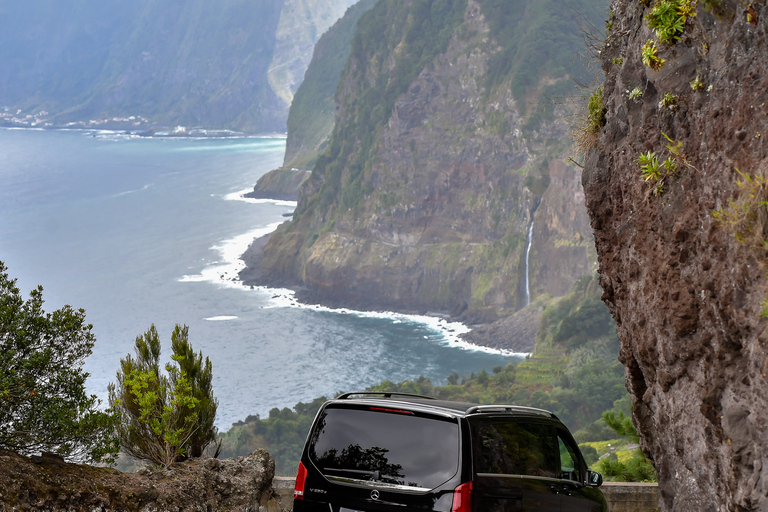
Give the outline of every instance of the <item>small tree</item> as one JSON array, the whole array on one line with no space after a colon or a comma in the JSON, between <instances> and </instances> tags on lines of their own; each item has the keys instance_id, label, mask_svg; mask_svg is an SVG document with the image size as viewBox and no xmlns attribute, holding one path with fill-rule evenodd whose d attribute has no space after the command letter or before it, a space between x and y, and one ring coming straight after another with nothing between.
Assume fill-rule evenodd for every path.
<instances>
[{"instance_id":1,"label":"small tree","mask_svg":"<svg viewBox=\"0 0 768 512\"><path fill-rule=\"evenodd\" d=\"M119 417L117 432L123 449L133 457L166 466L190 456L199 457L207 446L215 440L217 432L214 422L218 403L212 393L212 367L207 357L203 363L202 353L195 354L188 341L188 327L176 325L172 335L173 362L165 365L166 374L161 373L159 364L160 342L156 328L153 324L145 334L136 338L135 347L135 358L130 355L121 360L121 367L117 374L117 385L109 384L109 400Z\"/></svg>"},{"instance_id":2,"label":"small tree","mask_svg":"<svg viewBox=\"0 0 768 512\"><path fill-rule=\"evenodd\" d=\"M614 453L597 463L595 467L599 471L611 481L638 482L657 482L657 476L654 467L641 450L637 448L629 459L620 461ZM619 435L634 443L639 443L639 436L630 416L626 415L620 409L617 414L615 410L603 412L602 418L606 425Z\"/></svg>"},{"instance_id":3,"label":"small tree","mask_svg":"<svg viewBox=\"0 0 768 512\"><path fill-rule=\"evenodd\" d=\"M39 286L31 292L28 300L24 301L14 279L9 278L4 264L0 261L0 447L26 455L47 451L80 461L101 462L113 462L118 450L118 443L113 434L116 417L110 412L99 410L100 402L95 395L88 395L85 390L85 382L89 374L81 369L84 360L91 353L95 340L91 325L85 323L85 311L67 306L48 314L43 309L43 289Z\"/></svg>"}]
</instances>

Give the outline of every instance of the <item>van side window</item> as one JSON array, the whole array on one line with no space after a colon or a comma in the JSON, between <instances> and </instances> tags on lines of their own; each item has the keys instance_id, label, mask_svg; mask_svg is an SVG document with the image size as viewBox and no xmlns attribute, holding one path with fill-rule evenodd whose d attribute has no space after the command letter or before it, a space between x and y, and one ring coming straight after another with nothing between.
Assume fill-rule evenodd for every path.
<instances>
[{"instance_id":1,"label":"van side window","mask_svg":"<svg viewBox=\"0 0 768 512\"><path fill-rule=\"evenodd\" d=\"M575 481L582 481L579 464L579 459L572 444L562 433L558 431L558 440L560 460L560 478Z\"/></svg>"},{"instance_id":2,"label":"van side window","mask_svg":"<svg viewBox=\"0 0 768 512\"><path fill-rule=\"evenodd\" d=\"M539 476L558 478L558 452L553 431L550 425L534 423L515 423L491 420L474 426L473 430L476 472L481 473Z\"/></svg>"}]
</instances>

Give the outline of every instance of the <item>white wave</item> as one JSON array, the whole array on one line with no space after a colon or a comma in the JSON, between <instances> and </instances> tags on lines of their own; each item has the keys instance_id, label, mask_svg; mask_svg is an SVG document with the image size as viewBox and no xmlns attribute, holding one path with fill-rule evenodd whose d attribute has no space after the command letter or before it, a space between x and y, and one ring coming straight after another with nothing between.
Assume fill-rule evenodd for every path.
<instances>
[{"instance_id":1,"label":"white wave","mask_svg":"<svg viewBox=\"0 0 768 512\"><path fill-rule=\"evenodd\" d=\"M274 231L280 223L274 223L264 227L256 229L222 242L210 248L218 252L220 259L206 267L199 274L182 276L178 281L182 282L208 282L231 288L245 288L238 276L240 271L245 268L245 264L241 257L253 240Z\"/></svg>"},{"instance_id":2,"label":"white wave","mask_svg":"<svg viewBox=\"0 0 768 512\"><path fill-rule=\"evenodd\" d=\"M224 321L235 320L239 318L236 316L231 316L223 315L221 316L216 316L212 317L204 318L204 320L209 321Z\"/></svg>"},{"instance_id":3,"label":"white wave","mask_svg":"<svg viewBox=\"0 0 768 512\"><path fill-rule=\"evenodd\" d=\"M245 142L225 144L201 145L176 148L177 151L192 152L218 151L227 150L237 150L243 152L263 152L285 144L285 139L276 139L265 137L232 136L225 139L232 141L243 141L254 140L254 142ZM176 139L197 140L221 140L224 138L194 136L188 137L175 137Z\"/></svg>"},{"instance_id":4,"label":"white wave","mask_svg":"<svg viewBox=\"0 0 768 512\"><path fill-rule=\"evenodd\" d=\"M520 353L502 349L498 349L476 345L464 340L459 336L472 330L463 323L449 321L443 318L424 315L419 315L382 311L362 311L346 308L332 308L324 306L300 303L296 298L294 291L286 289L279 289L264 287L253 287L253 289L271 295L270 304L264 308L283 308L290 307L308 309L339 314L347 314L365 318L374 318L387 319L395 323L401 323L408 322L422 324L435 333L439 341L449 346L471 351L475 351L519 357L526 357L529 353ZM426 335L424 339L435 339Z\"/></svg>"},{"instance_id":5,"label":"white wave","mask_svg":"<svg viewBox=\"0 0 768 512\"><path fill-rule=\"evenodd\" d=\"M111 197L119 197L134 193L139 192L146 190L152 186L153 184L150 183L145 185L140 189L131 190L122 192L117 194Z\"/></svg>"},{"instance_id":6,"label":"white wave","mask_svg":"<svg viewBox=\"0 0 768 512\"><path fill-rule=\"evenodd\" d=\"M225 195L223 199L230 201L241 201L253 204L272 204L278 206L287 206L295 208L297 205L297 201L293 201L259 198L259 199L243 197L248 193L252 191L252 189L244 189L239 191L230 193Z\"/></svg>"},{"instance_id":7,"label":"white wave","mask_svg":"<svg viewBox=\"0 0 768 512\"><path fill-rule=\"evenodd\" d=\"M332 308L315 304L306 304L298 301L294 290L259 286L246 286L239 278L239 272L246 266L241 257L253 240L274 231L280 223L274 223L265 227L256 229L211 247L220 254L221 260L209 265L196 275L186 275L180 278L180 282L210 282L223 287L250 290L270 296L269 304L263 308L301 308L340 314L347 314L365 318L376 318L387 319L395 323L412 322L424 325L435 334L437 340L449 346L471 351L478 351L509 356L525 357L528 353L518 353L502 349L496 349L472 344L460 338L460 335L470 331L469 327L459 322L451 322L443 318L424 315L416 315L382 311L361 311L348 308Z\"/></svg>"}]
</instances>

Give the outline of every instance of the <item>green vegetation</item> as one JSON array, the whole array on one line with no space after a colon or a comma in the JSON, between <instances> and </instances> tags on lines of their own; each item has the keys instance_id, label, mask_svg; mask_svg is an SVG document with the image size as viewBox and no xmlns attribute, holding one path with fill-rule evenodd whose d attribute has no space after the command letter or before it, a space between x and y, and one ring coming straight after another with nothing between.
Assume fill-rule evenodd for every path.
<instances>
[{"instance_id":1,"label":"green vegetation","mask_svg":"<svg viewBox=\"0 0 768 512\"><path fill-rule=\"evenodd\" d=\"M620 451L611 451L609 455L593 466L610 481L637 482L657 482L656 472L651 463L638 447L620 456ZM633 444L639 443L639 437L636 429L633 424L630 416L624 412L629 406L629 396L616 402L614 410L604 412L602 418L606 425L618 435ZM618 443L614 442L611 444L615 447Z\"/></svg>"},{"instance_id":2,"label":"green vegetation","mask_svg":"<svg viewBox=\"0 0 768 512\"><path fill-rule=\"evenodd\" d=\"M695 9L697 4L697 0L657 0L650 12L645 18L649 27L655 31L657 36L662 44L673 44L680 39L680 35L684 32L687 21L691 18L695 16Z\"/></svg>"},{"instance_id":3,"label":"green vegetation","mask_svg":"<svg viewBox=\"0 0 768 512\"><path fill-rule=\"evenodd\" d=\"M635 87L629 94L629 96L628 96L630 100L638 100L642 98L643 94L642 90L639 89L639 87Z\"/></svg>"},{"instance_id":4,"label":"green vegetation","mask_svg":"<svg viewBox=\"0 0 768 512\"><path fill-rule=\"evenodd\" d=\"M740 177L735 181L741 193L737 200L729 199L728 205L712 212L713 217L719 225L734 235L736 239L763 261L768 255L768 178L763 175L751 175L741 172L737 167L736 171Z\"/></svg>"},{"instance_id":5,"label":"green vegetation","mask_svg":"<svg viewBox=\"0 0 768 512\"><path fill-rule=\"evenodd\" d=\"M603 102L603 91L601 86L590 97L587 106L586 112L578 118L573 131L573 138L576 145L577 153L586 155L591 148L596 144L598 135L601 129L605 126L607 110Z\"/></svg>"},{"instance_id":6,"label":"green vegetation","mask_svg":"<svg viewBox=\"0 0 768 512\"><path fill-rule=\"evenodd\" d=\"M700 81L700 77L697 75L689 84L692 90L695 91L699 91L704 89L705 87L704 83Z\"/></svg>"},{"instance_id":7,"label":"green vegetation","mask_svg":"<svg viewBox=\"0 0 768 512\"><path fill-rule=\"evenodd\" d=\"M670 142L665 147L669 155L660 165L658 156L655 152L650 150L646 153L639 156L636 161L640 164L641 171L641 175L647 183L653 186L653 190L655 195L659 196L663 194L665 181L678 170L680 166L683 166L695 169L687 160L682 153L682 141L674 141L664 133L661 134Z\"/></svg>"},{"instance_id":8,"label":"green vegetation","mask_svg":"<svg viewBox=\"0 0 768 512\"><path fill-rule=\"evenodd\" d=\"M661 103L663 107L667 107L673 110L677 109L677 95L670 92L668 92L663 95Z\"/></svg>"},{"instance_id":9,"label":"green vegetation","mask_svg":"<svg viewBox=\"0 0 768 512\"><path fill-rule=\"evenodd\" d=\"M509 85L522 115L527 111L526 96L535 91L543 77L561 77L567 75L587 84L591 80L582 61L576 58L574 48L581 48L585 45L579 27L582 17L596 26L604 16L605 3L591 0L574 0L566 7L556 0L538 0L534 2L523 0L480 0L481 8L490 27L492 36L502 49L491 58L486 79L486 94L490 95L494 89L503 84Z\"/></svg>"},{"instance_id":10,"label":"green vegetation","mask_svg":"<svg viewBox=\"0 0 768 512\"><path fill-rule=\"evenodd\" d=\"M603 412L612 409L615 401L627 395L624 385L623 369L616 359L618 347L614 323L600 299L601 290L596 278L584 277L578 281L572 294L546 308L541 322L534 354L518 364L509 364L461 378L457 373L447 377L447 385L437 386L424 377L399 383L385 381L369 389L376 391L394 391L423 394L443 399L486 404L513 403L553 410L572 430L578 430L577 439L588 442L609 439L613 436L600 419ZM277 474L294 474L301 450L315 413L326 398L321 397L308 404L299 403L292 409L273 409L265 420L253 415L236 424L222 436L222 456L235 456L247 453L258 447L266 449L276 458Z\"/></svg>"},{"instance_id":11,"label":"green vegetation","mask_svg":"<svg viewBox=\"0 0 768 512\"><path fill-rule=\"evenodd\" d=\"M375 0L362 0L349 8L344 16L333 25L315 44L313 57L308 67L303 80L291 103L287 124L288 138L284 166L311 169L319 153L323 151L327 145L334 127L335 103L335 94L340 77L351 50L351 42L355 32L359 18L375 4Z\"/></svg>"},{"instance_id":12,"label":"green vegetation","mask_svg":"<svg viewBox=\"0 0 768 512\"><path fill-rule=\"evenodd\" d=\"M101 462L113 462L118 450L118 444L113 435L115 416L109 412L100 411L96 395L86 395L85 382L89 374L82 370L83 362L91 353L95 340L91 325L85 323L85 313L83 309L76 310L68 305L47 314L43 309L43 289L39 286L31 292L28 301L23 299L14 279L10 278L4 263L0 261L0 447L26 455L47 451L80 461Z\"/></svg>"},{"instance_id":13,"label":"green vegetation","mask_svg":"<svg viewBox=\"0 0 768 512\"><path fill-rule=\"evenodd\" d=\"M346 84L354 89L343 93L346 99L341 107L347 113L344 124L335 126L327 151L318 158L314 172L324 179L319 191L309 202L308 209L318 208L321 212L336 208L343 212L357 207L364 197L372 192L372 185L366 178L365 172L375 154L374 141L380 129L389 120L396 100L406 89L424 67L445 50L452 34L461 21L466 7L466 0L417 0L409 4L391 1L379 2L358 20L357 31L352 40L350 57L343 73L340 87Z\"/></svg>"},{"instance_id":14,"label":"green vegetation","mask_svg":"<svg viewBox=\"0 0 768 512\"><path fill-rule=\"evenodd\" d=\"M188 341L188 328L177 325L172 334L172 359L176 364L165 364L167 375L161 374L159 365L160 343L156 328L152 325L145 334L135 339L135 359L130 354L121 361L121 367L117 374L117 385L109 384L109 399L120 420L117 430L122 449L136 459L149 461L164 467L188 457L200 457L207 446L215 440L217 432L214 422L218 401L212 396L212 367L207 357L203 365L202 353L195 354Z\"/></svg>"},{"instance_id":15,"label":"green vegetation","mask_svg":"<svg viewBox=\"0 0 768 512\"><path fill-rule=\"evenodd\" d=\"M660 58L658 54L658 48L657 43L653 40L649 39L641 48L642 56L642 62L650 68L656 71L660 70L666 59Z\"/></svg>"}]
</instances>

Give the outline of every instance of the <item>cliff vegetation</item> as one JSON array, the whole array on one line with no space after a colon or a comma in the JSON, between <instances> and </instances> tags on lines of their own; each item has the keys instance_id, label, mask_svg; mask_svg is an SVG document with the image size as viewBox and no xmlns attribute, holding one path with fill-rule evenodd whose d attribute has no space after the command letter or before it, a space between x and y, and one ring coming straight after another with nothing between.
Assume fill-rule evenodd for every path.
<instances>
[{"instance_id":1,"label":"cliff vegetation","mask_svg":"<svg viewBox=\"0 0 768 512\"><path fill-rule=\"evenodd\" d=\"M566 102L546 101L572 89L572 79L585 76L576 50L583 45L579 31L580 11L590 20L602 17L604 2L585 0L574 3L574 10L562 9L552 2L434 1L395 2L384 0L360 17L336 94L335 120L330 141L302 188L293 220L280 227L270 238L263 252L245 254L251 268L242 276L250 283L298 286L306 299L353 307L447 313L471 322L488 322L509 316L537 297L567 295L577 277L593 272L592 236L584 209L579 169L567 163L569 146ZM533 243L528 252L528 236L533 222Z\"/></svg>"}]
</instances>

